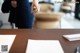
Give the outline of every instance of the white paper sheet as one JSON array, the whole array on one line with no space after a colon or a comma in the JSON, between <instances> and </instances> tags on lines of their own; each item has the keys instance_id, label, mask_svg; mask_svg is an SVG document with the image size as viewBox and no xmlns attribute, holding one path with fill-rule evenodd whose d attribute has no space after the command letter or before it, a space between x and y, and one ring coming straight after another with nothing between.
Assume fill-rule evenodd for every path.
<instances>
[{"instance_id":1,"label":"white paper sheet","mask_svg":"<svg viewBox=\"0 0 80 53\"><path fill-rule=\"evenodd\" d=\"M17 35L0 35L0 53L9 53L9 51L13 43L16 36ZM1 49L2 45L8 45L8 51L1 52L3 51L1 50L2 48Z\"/></svg>"},{"instance_id":2,"label":"white paper sheet","mask_svg":"<svg viewBox=\"0 0 80 53\"><path fill-rule=\"evenodd\" d=\"M64 52L61 46L59 41L57 40L30 40L29 38L27 47L26 52L27 53L64 53Z\"/></svg>"},{"instance_id":3,"label":"white paper sheet","mask_svg":"<svg viewBox=\"0 0 80 53\"><path fill-rule=\"evenodd\" d=\"M70 41L75 41L80 40L80 34L71 34L69 35L63 35L63 37Z\"/></svg>"}]
</instances>

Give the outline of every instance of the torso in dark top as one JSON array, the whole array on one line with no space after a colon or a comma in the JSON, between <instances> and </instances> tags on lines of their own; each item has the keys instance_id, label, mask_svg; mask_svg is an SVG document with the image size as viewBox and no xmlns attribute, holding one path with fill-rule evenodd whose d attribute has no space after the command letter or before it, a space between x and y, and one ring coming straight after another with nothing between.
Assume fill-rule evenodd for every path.
<instances>
[{"instance_id":1,"label":"torso in dark top","mask_svg":"<svg viewBox=\"0 0 80 53\"><path fill-rule=\"evenodd\" d=\"M32 28L33 20L34 20L33 15L31 12L31 8L30 5L29 0L17 0L18 4L17 2L17 21L16 25L19 27L24 28Z\"/></svg>"}]
</instances>

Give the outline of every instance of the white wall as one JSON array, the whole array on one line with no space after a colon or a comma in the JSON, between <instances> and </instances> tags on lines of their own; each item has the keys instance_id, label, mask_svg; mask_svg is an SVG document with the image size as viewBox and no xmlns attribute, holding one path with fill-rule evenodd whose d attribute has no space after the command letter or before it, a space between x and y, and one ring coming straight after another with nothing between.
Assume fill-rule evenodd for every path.
<instances>
[{"instance_id":1,"label":"white wall","mask_svg":"<svg viewBox=\"0 0 80 53\"><path fill-rule=\"evenodd\" d=\"M4 23L8 23L8 19L9 15L7 12L7 14L3 14L1 11L1 7L3 2L3 0L0 0L0 20L4 21L2 22Z\"/></svg>"},{"instance_id":2,"label":"white wall","mask_svg":"<svg viewBox=\"0 0 80 53\"><path fill-rule=\"evenodd\" d=\"M0 0L0 11L1 13L1 8L3 1L4 0Z\"/></svg>"},{"instance_id":3,"label":"white wall","mask_svg":"<svg viewBox=\"0 0 80 53\"><path fill-rule=\"evenodd\" d=\"M0 20L4 21L2 22L4 23L8 23L9 13L3 14L4 13L0 13Z\"/></svg>"}]
</instances>

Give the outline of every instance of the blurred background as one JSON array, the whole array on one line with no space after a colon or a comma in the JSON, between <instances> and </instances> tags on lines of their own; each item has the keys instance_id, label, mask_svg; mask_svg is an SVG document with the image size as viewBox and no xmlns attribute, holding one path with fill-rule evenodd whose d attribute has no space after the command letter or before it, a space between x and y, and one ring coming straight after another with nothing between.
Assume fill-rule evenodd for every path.
<instances>
[{"instance_id":1,"label":"blurred background","mask_svg":"<svg viewBox=\"0 0 80 53\"><path fill-rule=\"evenodd\" d=\"M80 28L80 20L76 19L75 18L74 14L75 15L74 11L75 13L75 0L40 0L40 5L39 3L40 7L40 12L36 14L35 15L34 25L33 28L42 29L76 29ZM0 28L3 29L12 29L12 27L8 21L9 13L4 14L1 12L1 8L3 1L4 0L0 0ZM65 2L74 2L72 3L63 3ZM33 0L29 0L30 4Z\"/></svg>"}]
</instances>

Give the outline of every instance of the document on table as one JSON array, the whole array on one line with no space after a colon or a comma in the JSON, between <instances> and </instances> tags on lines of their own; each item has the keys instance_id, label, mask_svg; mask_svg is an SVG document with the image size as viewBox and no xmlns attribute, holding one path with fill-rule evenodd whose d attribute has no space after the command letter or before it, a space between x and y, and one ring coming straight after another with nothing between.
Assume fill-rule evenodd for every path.
<instances>
[{"instance_id":1,"label":"document on table","mask_svg":"<svg viewBox=\"0 0 80 53\"><path fill-rule=\"evenodd\" d=\"M0 35L0 53L9 53L9 51L13 43L16 36L17 35Z\"/></svg>"},{"instance_id":2,"label":"document on table","mask_svg":"<svg viewBox=\"0 0 80 53\"><path fill-rule=\"evenodd\" d=\"M63 37L70 41L75 41L80 40L80 34L69 34L67 35L63 35Z\"/></svg>"},{"instance_id":3,"label":"document on table","mask_svg":"<svg viewBox=\"0 0 80 53\"><path fill-rule=\"evenodd\" d=\"M64 53L64 52L61 46L59 41L57 40L30 40L29 38L28 43L26 50L26 53Z\"/></svg>"}]
</instances>

